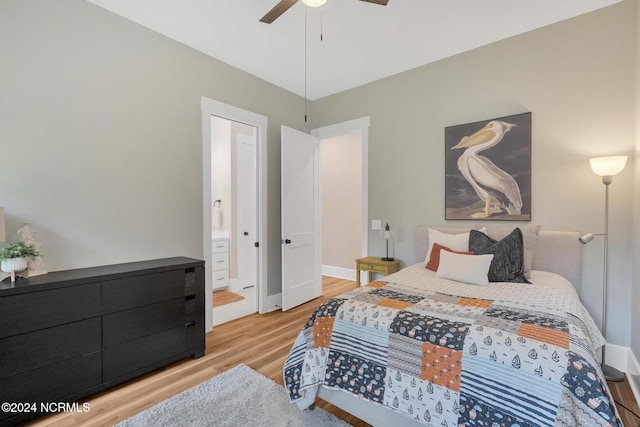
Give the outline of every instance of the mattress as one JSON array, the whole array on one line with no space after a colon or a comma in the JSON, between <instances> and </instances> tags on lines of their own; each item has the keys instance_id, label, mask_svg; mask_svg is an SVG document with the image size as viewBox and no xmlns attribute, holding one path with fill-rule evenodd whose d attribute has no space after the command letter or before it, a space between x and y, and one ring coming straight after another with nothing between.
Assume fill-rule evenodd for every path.
<instances>
[{"instance_id":1,"label":"mattress","mask_svg":"<svg viewBox=\"0 0 640 427\"><path fill-rule=\"evenodd\" d=\"M327 301L314 312L298 335L284 366L284 381L291 400L303 408L313 403L318 387L339 390L389 410L427 426L543 426L622 425L595 355L595 350L605 343L593 320L579 300L571 284L563 277L548 272L532 271L531 283L494 282L484 287L440 278L419 263L390 276Z\"/></svg>"}]
</instances>

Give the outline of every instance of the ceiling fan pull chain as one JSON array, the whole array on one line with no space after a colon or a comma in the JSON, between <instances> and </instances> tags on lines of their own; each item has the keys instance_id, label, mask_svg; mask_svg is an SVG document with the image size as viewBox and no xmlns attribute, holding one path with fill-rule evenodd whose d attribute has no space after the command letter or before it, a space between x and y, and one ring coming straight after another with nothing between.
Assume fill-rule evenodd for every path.
<instances>
[{"instance_id":1,"label":"ceiling fan pull chain","mask_svg":"<svg viewBox=\"0 0 640 427\"><path fill-rule=\"evenodd\" d=\"M307 102L308 104L307 97L307 9L305 6L304 19L304 108L305 112L304 117L304 122L307 123Z\"/></svg>"}]
</instances>

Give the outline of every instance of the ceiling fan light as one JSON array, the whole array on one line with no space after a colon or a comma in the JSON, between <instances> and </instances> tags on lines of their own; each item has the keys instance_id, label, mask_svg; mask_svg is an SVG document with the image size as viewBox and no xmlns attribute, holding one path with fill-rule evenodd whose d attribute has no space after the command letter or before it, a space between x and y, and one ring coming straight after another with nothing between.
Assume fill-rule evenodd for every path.
<instances>
[{"instance_id":1,"label":"ceiling fan light","mask_svg":"<svg viewBox=\"0 0 640 427\"><path fill-rule=\"evenodd\" d=\"M326 0L302 0L302 1L306 6L313 7L319 7L326 3Z\"/></svg>"}]
</instances>

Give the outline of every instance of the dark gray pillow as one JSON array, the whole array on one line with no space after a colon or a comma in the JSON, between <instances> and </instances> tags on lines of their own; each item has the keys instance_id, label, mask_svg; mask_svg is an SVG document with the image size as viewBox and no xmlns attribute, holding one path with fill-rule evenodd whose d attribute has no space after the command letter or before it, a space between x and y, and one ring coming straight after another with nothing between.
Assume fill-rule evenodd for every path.
<instances>
[{"instance_id":1,"label":"dark gray pillow","mask_svg":"<svg viewBox=\"0 0 640 427\"><path fill-rule=\"evenodd\" d=\"M488 278L490 282L506 282L531 283L524 277L524 249L523 236L522 232L519 228L515 228L511 233L501 240L497 241L477 230L471 230L469 240L469 250L474 252L476 255L489 254L494 255L488 274Z\"/></svg>"}]
</instances>

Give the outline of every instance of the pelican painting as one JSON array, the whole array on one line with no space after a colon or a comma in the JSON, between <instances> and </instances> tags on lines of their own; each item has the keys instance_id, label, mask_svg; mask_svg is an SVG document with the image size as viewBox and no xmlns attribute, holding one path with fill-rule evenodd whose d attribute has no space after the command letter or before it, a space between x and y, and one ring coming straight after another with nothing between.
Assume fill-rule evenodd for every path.
<instances>
[{"instance_id":1,"label":"pelican painting","mask_svg":"<svg viewBox=\"0 0 640 427\"><path fill-rule=\"evenodd\" d=\"M463 188L447 188L447 198L451 195L457 196L457 204L447 202L447 219L479 219L524 220L528 219L528 212L523 212L523 198L520 186L514 177L504 169L508 166L520 168L523 157L530 158L530 142L518 140L510 137L519 124L510 117L461 126L456 132L449 132L447 144L452 158L448 161L449 169L455 159L455 171L448 170L448 182L452 182ZM529 118L528 126L530 130L530 113L527 113L525 119ZM528 171L524 169L524 174L528 177ZM528 123L524 120L525 128Z\"/></svg>"}]
</instances>

